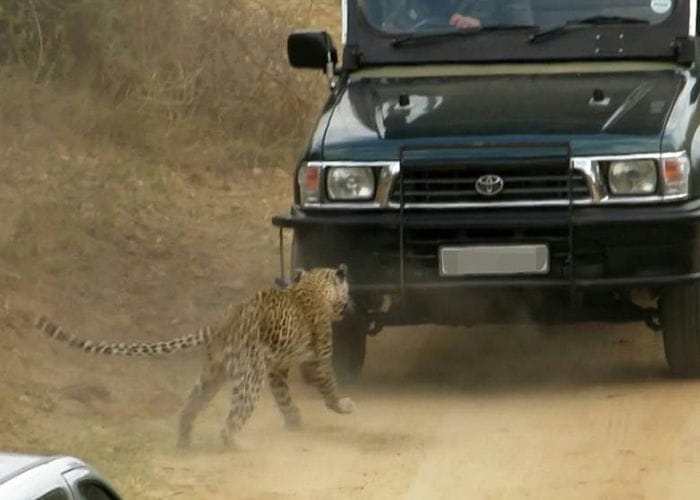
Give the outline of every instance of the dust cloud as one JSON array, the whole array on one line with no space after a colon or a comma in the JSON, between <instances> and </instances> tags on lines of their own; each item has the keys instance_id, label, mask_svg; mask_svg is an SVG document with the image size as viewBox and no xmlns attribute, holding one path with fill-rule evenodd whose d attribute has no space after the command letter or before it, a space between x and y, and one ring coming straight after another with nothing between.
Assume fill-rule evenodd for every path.
<instances>
[{"instance_id":1,"label":"dust cloud","mask_svg":"<svg viewBox=\"0 0 700 500\"><path fill-rule=\"evenodd\" d=\"M199 370L199 355L182 355L159 361L86 357L53 344L37 343L31 353L22 347L31 334L21 319L8 314L2 324L8 327L2 341L3 377L12 382L3 389L4 401L15 401L3 410L2 440L11 448L76 454L93 462L130 498L253 499L295 499L554 498L687 497L700 486L695 471L700 460L700 419L697 383L668 379L659 336L640 325L608 325L592 323L555 327L503 325L453 328L432 326L388 328L369 340L365 371L358 382L342 388L358 405L353 415L337 415L327 410L317 392L302 383L297 372L292 373L292 394L302 413L304 427L295 433L287 431L267 389L241 436L244 452L223 451L218 432L228 407L228 393L224 389L195 423L192 451L178 452L174 447L178 411Z\"/></svg>"},{"instance_id":2,"label":"dust cloud","mask_svg":"<svg viewBox=\"0 0 700 500\"><path fill-rule=\"evenodd\" d=\"M182 457L166 451L154 455L154 463L173 471L161 494L179 492L194 498L246 498L416 498L501 498L682 497L700 485L691 472L700 459L696 447L700 437L696 383L667 380L659 336L640 327L588 324L562 328L519 327L441 328L392 328L369 340L367 365L361 381L344 389L359 404L356 414L341 417L325 411L318 396L295 377L292 389L305 417L305 428L297 433L285 432L271 399L265 396L244 436L249 450L240 454L218 454L214 437L217 421L205 416L197 430L198 444L193 452Z\"/></svg>"}]
</instances>

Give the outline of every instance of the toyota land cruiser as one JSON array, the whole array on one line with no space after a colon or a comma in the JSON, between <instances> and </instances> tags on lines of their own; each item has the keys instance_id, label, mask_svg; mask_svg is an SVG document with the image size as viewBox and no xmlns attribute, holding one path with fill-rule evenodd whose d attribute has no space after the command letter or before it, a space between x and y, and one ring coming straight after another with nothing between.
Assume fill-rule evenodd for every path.
<instances>
[{"instance_id":1,"label":"toyota land cruiser","mask_svg":"<svg viewBox=\"0 0 700 500\"><path fill-rule=\"evenodd\" d=\"M697 0L343 0L341 57L326 31L299 31L289 35L287 49L291 66L323 70L329 82L329 96L297 166L291 212L273 219L280 232L282 279L288 282L283 231L292 229L291 267L348 264L356 313L338 324L334 333L334 364L344 378L358 376L363 365L366 337L387 325L464 324L528 320L544 323L584 321L639 321L663 332L666 358L672 373L683 376L700 375L700 159L698 57L696 38Z\"/></svg>"}]
</instances>

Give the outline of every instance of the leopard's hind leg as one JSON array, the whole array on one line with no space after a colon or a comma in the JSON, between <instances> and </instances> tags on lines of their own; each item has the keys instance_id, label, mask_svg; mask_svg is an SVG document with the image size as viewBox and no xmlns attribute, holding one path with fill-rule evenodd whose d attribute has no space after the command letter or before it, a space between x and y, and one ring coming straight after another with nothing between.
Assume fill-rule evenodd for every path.
<instances>
[{"instance_id":1,"label":"leopard's hind leg","mask_svg":"<svg viewBox=\"0 0 700 500\"><path fill-rule=\"evenodd\" d=\"M293 402L291 396L288 383L289 368L277 366L268 370L268 380L270 388L278 407L284 418L286 427L293 430L301 428L301 417L299 409Z\"/></svg>"},{"instance_id":2,"label":"leopard's hind leg","mask_svg":"<svg viewBox=\"0 0 700 500\"><path fill-rule=\"evenodd\" d=\"M200 411L211 401L218 391L225 380L226 376L225 370L222 364L216 365L209 365L204 369L195 385L190 392L188 399L180 414L178 438L177 443L177 447L181 449L189 448L191 441L191 434L194 421Z\"/></svg>"},{"instance_id":3,"label":"leopard's hind leg","mask_svg":"<svg viewBox=\"0 0 700 500\"><path fill-rule=\"evenodd\" d=\"M263 353L258 349L250 348L232 358L229 368L229 375L233 383L232 386L230 408L221 434L223 443L227 447L240 447L235 438L251 415L259 399L261 386L263 382L265 367L265 361Z\"/></svg>"}]
</instances>

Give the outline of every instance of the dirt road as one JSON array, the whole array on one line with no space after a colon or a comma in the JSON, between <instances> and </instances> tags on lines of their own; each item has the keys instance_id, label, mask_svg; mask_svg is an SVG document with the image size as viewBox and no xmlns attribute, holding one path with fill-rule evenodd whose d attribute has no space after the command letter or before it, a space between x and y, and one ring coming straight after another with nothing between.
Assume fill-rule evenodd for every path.
<instances>
[{"instance_id":1,"label":"dirt road","mask_svg":"<svg viewBox=\"0 0 700 500\"><path fill-rule=\"evenodd\" d=\"M364 382L348 390L359 406L356 414L344 418L325 411L315 394L298 383L293 388L305 415L305 429L297 433L285 432L270 397L266 395L242 438L249 451L222 454L215 439L226 402L224 394L199 422L194 449L182 457L169 450L167 441L157 443L157 451L147 455L162 483L149 493L153 498L320 499L340 498L404 499L505 498L691 498L700 491L700 384L666 379L659 338L643 329L591 325L547 330L490 328L481 331L445 329L393 329L372 340Z\"/></svg>"},{"instance_id":2,"label":"dirt road","mask_svg":"<svg viewBox=\"0 0 700 500\"><path fill-rule=\"evenodd\" d=\"M170 194L159 198L148 190L138 204L105 213L127 214L97 228L113 228L105 233L70 232L77 215L51 204L15 221L10 254L0 254L0 269L12 270L0 278L0 449L46 453L68 453L87 459L105 473L129 499L360 499L549 498L690 498L700 491L700 383L667 379L660 338L640 326L587 325L543 329L494 327L469 329L415 328L391 329L372 339L362 383L347 389L358 405L356 414L341 417L326 410L316 393L296 380L292 389L306 420L303 432L287 433L267 391L240 439L251 449L241 453L222 452L218 436L229 398L222 392L195 427L193 450L183 455L173 450L178 411L199 370L195 354L162 359L93 358L47 341L30 329L17 310L48 312L66 327L91 338L121 340L169 338L216 319L224 304L261 285L271 283L278 250L268 217L286 210L289 201L282 195L251 201L259 193L287 193L288 180L283 176L260 176L228 185L210 180L194 185L179 174L164 170ZM115 191L95 192L88 184L75 198L134 201L119 192L132 184L115 179ZM31 200L65 199L63 188L32 193ZM11 192L24 193L37 183L26 173ZM9 199L5 211L22 206L23 201ZM148 210L153 199L169 210ZM50 226L67 220L63 231L52 231Z\"/></svg>"},{"instance_id":3,"label":"dirt road","mask_svg":"<svg viewBox=\"0 0 700 500\"><path fill-rule=\"evenodd\" d=\"M1 375L5 383L0 388L0 439L3 449L72 454L88 459L114 481L127 498L260 499L644 498L692 498L700 488L700 383L667 379L659 337L641 327L591 324L547 329L494 327L474 329L413 328L389 329L370 341L366 370L361 383L346 389L358 406L356 414L341 417L326 410L317 394L295 377L292 390L305 418L303 431L287 433L267 391L240 439L248 451L223 452L218 437L229 396L223 391L196 424L193 449L185 454L174 451L177 412L198 371L197 356L178 356L163 360L89 357L46 342L32 342L32 351L26 349L31 333L11 326L0 338Z\"/></svg>"}]
</instances>

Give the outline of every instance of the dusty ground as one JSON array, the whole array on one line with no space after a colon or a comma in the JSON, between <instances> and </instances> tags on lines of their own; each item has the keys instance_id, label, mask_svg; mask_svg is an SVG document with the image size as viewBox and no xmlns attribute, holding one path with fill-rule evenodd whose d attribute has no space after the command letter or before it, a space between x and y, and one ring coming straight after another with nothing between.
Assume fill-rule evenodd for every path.
<instances>
[{"instance_id":1,"label":"dusty ground","mask_svg":"<svg viewBox=\"0 0 700 500\"><path fill-rule=\"evenodd\" d=\"M176 414L198 371L197 355L181 355L161 361L88 357L43 340L28 327L25 311L46 311L69 328L100 339L167 338L213 320L225 303L272 281L276 271L276 236L269 226L269 216L288 207L289 175L273 168L236 177L163 168L139 168L123 158L97 158L69 147L47 150L44 157L27 164L19 146L0 153L0 240L0 449L73 454L95 463L128 498L249 499L313 498L688 498L700 488L700 383L667 380L659 338L640 326L583 325L567 328L391 329L370 340L367 368L361 384L346 389L359 406L356 414L344 417L326 411L316 393L296 381L292 388L305 417L304 431L287 433L267 392L241 438L250 450L238 453L222 452L217 435L228 401L224 392L197 423L193 451L179 455L174 449ZM110 178L90 174L107 162L115 168Z\"/></svg>"}]
</instances>

